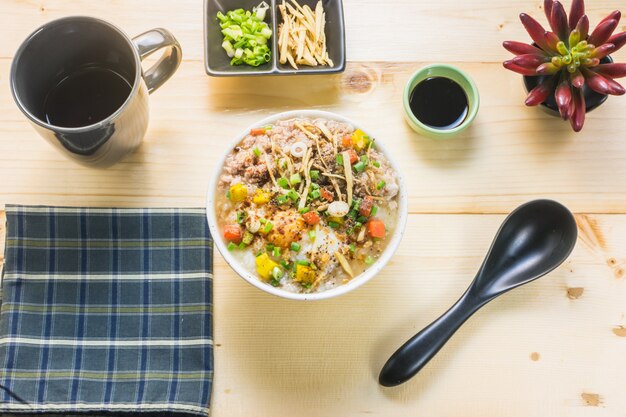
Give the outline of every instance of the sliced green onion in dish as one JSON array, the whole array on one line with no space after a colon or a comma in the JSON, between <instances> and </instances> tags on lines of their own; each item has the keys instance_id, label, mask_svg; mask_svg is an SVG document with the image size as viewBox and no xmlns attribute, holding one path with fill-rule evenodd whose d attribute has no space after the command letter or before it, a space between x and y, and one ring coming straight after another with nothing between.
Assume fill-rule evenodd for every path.
<instances>
[{"instance_id":1,"label":"sliced green onion in dish","mask_svg":"<svg viewBox=\"0 0 626 417\"><path fill-rule=\"evenodd\" d=\"M383 189L386 185L386 182L381 180L377 185L376 188L379 190Z\"/></svg>"},{"instance_id":2,"label":"sliced green onion in dish","mask_svg":"<svg viewBox=\"0 0 626 417\"><path fill-rule=\"evenodd\" d=\"M315 240L316 236L316 231L314 230L310 230L308 231L308 235L311 241Z\"/></svg>"},{"instance_id":3,"label":"sliced green onion in dish","mask_svg":"<svg viewBox=\"0 0 626 417\"><path fill-rule=\"evenodd\" d=\"M272 251L272 255L277 258L281 256L281 251L279 247L274 247Z\"/></svg>"},{"instance_id":4,"label":"sliced green onion in dish","mask_svg":"<svg viewBox=\"0 0 626 417\"><path fill-rule=\"evenodd\" d=\"M310 262L309 262L305 260L297 260L296 263L296 265L309 266L310 266Z\"/></svg>"},{"instance_id":5,"label":"sliced green onion in dish","mask_svg":"<svg viewBox=\"0 0 626 417\"><path fill-rule=\"evenodd\" d=\"M261 152L259 148L257 147L256 146L253 150L253 152L256 157L260 157L261 156Z\"/></svg>"},{"instance_id":6,"label":"sliced green onion in dish","mask_svg":"<svg viewBox=\"0 0 626 417\"><path fill-rule=\"evenodd\" d=\"M358 172L363 172L365 168L365 164L361 161L360 161L353 165L353 168Z\"/></svg>"},{"instance_id":7,"label":"sliced green onion in dish","mask_svg":"<svg viewBox=\"0 0 626 417\"><path fill-rule=\"evenodd\" d=\"M375 258L372 258L374 257L368 255L365 259L365 264L370 265L371 265L375 262Z\"/></svg>"},{"instance_id":8,"label":"sliced green onion in dish","mask_svg":"<svg viewBox=\"0 0 626 417\"><path fill-rule=\"evenodd\" d=\"M222 47L231 59L230 65L238 65L245 64L256 67L270 61L271 57L271 52L268 42L272 35L272 31L268 24L264 22L266 13L270 6L266 2L262 2L251 11L242 9L238 9L229 11L225 14L218 12L216 17L219 21L221 32L224 37Z\"/></svg>"},{"instance_id":9,"label":"sliced green onion in dish","mask_svg":"<svg viewBox=\"0 0 626 417\"><path fill-rule=\"evenodd\" d=\"M291 190L286 194L291 200L295 201L294 202L298 200L299 196L297 192L293 190Z\"/></svg>"},{"instance_id":10,"label":"sliced green onion in dish","mask_svg":"<svg viewBox=\"0 0 626 417\"><path fill-rule=\"evenodd\" d=\"M252 242L254 238L254 235L250 232L247 229L244 233L242 240L242 243L245 245L250 245Z\"/></svg>"},{"instance_id":11,"label":"sliced green onion in dish","mask_svg":"<svg viewBox=\"0 0 626 417\"><path fill-rule=\"evenodd\" d=\"M290 176L290 182L293 186L302 182L302 179L299 173L295 173Z\"/></svg>"},{"instance_id":12,"label":"sliced green onion in dish","mask_svg":"<svg viewBox=\"0 0 626 417\"><path fill-rule=\"evenodd\" d=\"M336 161L337 165L343 165L343 156L341 154L337 154L336 157Z\"/></svg>"},{"instance_id":13,"label":"sliced green onion in dish","mask_svg":"<svg viewBox=\"0 0 626 417\"><path fill-rule=\"evenodd\" d=\"M311 180L315 180L319 179L320 170L310 170L309 172Z\"/></svg>"},{"instance_id":14,"label":"sliced green onion in dish","mask_svg":"<svg viewBox=\"0 0 626 417\"><path fill-rule=\"evenodd\" d=\"M267 234L268 233L272 230L273 226L272 222L267 221L263 229L263 233Z\"/></svg>"},{"instance_id":15,"label":"sliced green onion in dish","mask_svg":"<svg viewBox=\"0 0 626 417\"><path fill-rule=\"evenodd\" d=\"M301 245L295 242L292 242L290 246L290 248L292 251L299 252L301 248Z\"/></svg>"},{"instance_id":16,"label":"sliced green onion in dish","mask_svg":"<svg viewBox=\"0 0 626 417\"><path fill-rule=\"evenodd\" d=\"M286 189L289 188L289 183L287 179L283 177L282 177L277 180L277 184L282 188Z\"/></svg>"},{"instance_id":17,"label":"sliced green onion in dish","mask_svg":"<svg viewBox=\"0 0 626 417\"><path fill-rule=\"evenodd\" d=\"M238 245L232 242L231 242L227 245L227 249L230 251L231 251L237 248L238 246Z\"/></svg>"},{"instance_id":18,"label":"sliced green onion in dish","mask_svg":"<svg viewBox=\"0 0 626 417\"><path fill-rule=\"evenodd\" d=\"M373 217L377 214L378 208L377 206L373 206L371 210L370 216Z\"/></svg>"},{"instance_id":19,"label":"sliced green onion in dish","mask_svg":"<svg viewBox=\"0 0 626 417\"><path fill-rule=\"evenodd\" d=\"M283 271L282 270L280 267L277 266L273 268L271 272L272 277L276 280L280 280L281 279L283 275Z\"/></svg>"}]
</instances>

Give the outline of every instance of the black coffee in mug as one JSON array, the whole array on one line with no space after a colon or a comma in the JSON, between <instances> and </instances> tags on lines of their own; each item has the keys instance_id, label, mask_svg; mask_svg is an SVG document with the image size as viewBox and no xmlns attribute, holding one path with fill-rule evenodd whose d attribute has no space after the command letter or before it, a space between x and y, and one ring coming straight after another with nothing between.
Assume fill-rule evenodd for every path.
<instances>
[{"instance_id":1,"label":"black coffee in mug","mask_svg":"<svg viewBox=\"0 0 626 417\"><path fill-rule=\"evenodd\" d=\"M180 46L172 34L161 28L151 30L132 38L110 23L91 17L77 16L62 18L48 23L33 32L22 44L16 53L11 68L11 90L18 106L41 136L72 158L86 165L104 167L111 165L139 146L146 131L149 117L148 95L157 89L174 74L182 58ZM164 50L163 56L152 66L142 71L142 59L158 50Z\"/></svg>"},{"instance_id":2,"label":"black coffee in mug","mask_svg":"<svg viewBox=\"0 0 626 417\"><path fill-rule=\"evenodd\" d=\"M121 107L130 95L132 87L130 82L120 74L112 69L104 67L87 67L59 77L59 81L55 83L45 97L42 111L45 119L49 124L62 127L78 127L90 125L106 119Z\"/></svg>"}]
</instances>

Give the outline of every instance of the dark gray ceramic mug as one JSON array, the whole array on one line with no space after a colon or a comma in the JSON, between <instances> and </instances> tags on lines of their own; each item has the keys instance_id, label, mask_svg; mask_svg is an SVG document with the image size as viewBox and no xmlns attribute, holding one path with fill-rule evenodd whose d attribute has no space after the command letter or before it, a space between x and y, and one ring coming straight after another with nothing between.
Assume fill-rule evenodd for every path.
<instances>
[{"instance_id":1,"label":"dark gray ceramic mug","mask_svg":"<svg viewBox=\"0 0 626 417\"><path fill-rule=\"evenodd\" d=\"M48 23L33 32L19 48L12 63L10 84L13 96L18 106L41 136L68 155L84 165L105 167L113 164L140 144L147 128L149 115L148 106L148 95L159 87L174 74L182 59L182 52L179 44L172 34L164 29L155 29L144 33L132 39L112 24L92 17L77 16L59 19ZM129 93L119 108L107 117L75 127L54 126L47 117L44 105L51 90L64 74L70 74L86 67L101 67L121 75L128 84ZM146 71L142 71L141 60L163 47L164 53L157 63Z\"/></svg>"}]
</instances>

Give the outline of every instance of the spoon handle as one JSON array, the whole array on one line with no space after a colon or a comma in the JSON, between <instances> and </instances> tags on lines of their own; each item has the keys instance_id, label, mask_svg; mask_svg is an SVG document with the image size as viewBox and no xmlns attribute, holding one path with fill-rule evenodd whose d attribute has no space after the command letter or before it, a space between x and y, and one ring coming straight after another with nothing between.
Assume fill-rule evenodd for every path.
<instances>
[{"instance_id":1,"label":"spoon handle","mask_svg":"<svg viewBox=\"0 0 626 417\"><path fill-rule=\"evenodd\" d=\"M419 372L468 318L485 303L472 296L468 289L450 309L424 329L410 339L395 352L386 363L381 371L379 378L379 383L384 386L391 387L405 382Z\"/></svg>"}]
</instances>

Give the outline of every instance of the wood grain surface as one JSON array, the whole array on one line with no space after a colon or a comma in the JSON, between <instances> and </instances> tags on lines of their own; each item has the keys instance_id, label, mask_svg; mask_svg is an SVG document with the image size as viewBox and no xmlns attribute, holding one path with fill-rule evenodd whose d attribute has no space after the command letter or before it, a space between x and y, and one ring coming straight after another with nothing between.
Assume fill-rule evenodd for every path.
<instances>
[{"instance_id":1,"label":"wood grain surface","mask_svg":"<svg viewBox=\"0 0 626 417\"><path fill-rule=\"evenodd\" d=\"M215 259L215 383L211 414L216 417L345 416L403 416L626 417L626 183L626 98L611 97L602 107L589 115L583 132L575 135L565 123L523 104L522 80L499 65L509 54L499 46L504 39L526 40L516 14L526 10L544 22L540 1L513 0L417 1L344 0L349 65L343 75L213 79L203 73L202 1L127 0L123 1L0 0L0 179L0 207L8 203L131 207L152 206L202 206L211 171L232 138L260 118L282 111L305 108L330 110L351 118L388 145L408 181L410 214L406 234L396 256L380 275L354 293L319 303L297 303L264 294L239 279L218 255ZM8 88L9 65L20 42L37 26L54 18L79 14L97 16L117 24L132 36L154 27L167 27L181 40L185 58L177 74L151 98L151 123L141 149L108 170L87 169L70 162L36 135L14 103ZM555 198L575 211L579 227L579 242L568 262L548 276L497 299L472 318L417 377L401 387L383 390L376 382L378 370L396 347L446 310L469 284L505 214L523 202L539 197ZM415 135L402 120L401 92L410 73L432 61L454 63L474 77L481 95L481 110L468 133L444 142ZM623 4L615 0L586 1L592 23ZM0 242L4 242L4 213L0 211ZM626 60L622 50L614 57Z\"/></svg>"}]
</instances>

